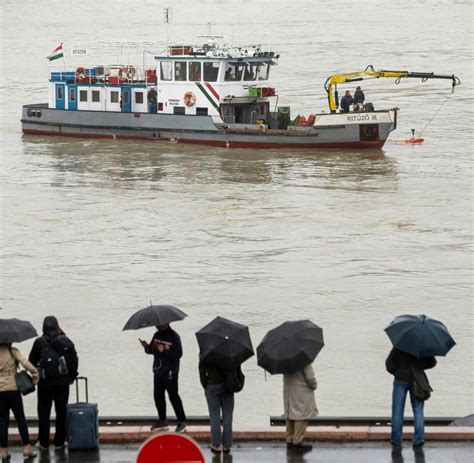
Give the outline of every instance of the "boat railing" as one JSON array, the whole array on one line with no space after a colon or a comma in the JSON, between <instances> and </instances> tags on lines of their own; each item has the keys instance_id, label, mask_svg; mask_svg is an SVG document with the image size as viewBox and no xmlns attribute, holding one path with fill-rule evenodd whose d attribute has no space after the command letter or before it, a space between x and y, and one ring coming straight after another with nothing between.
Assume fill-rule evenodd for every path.
<instances>
[{"instance_id":1,"label":"boat railing","mask_svg":"<svg viewBox=\"0 0 474 463\"><path fill-rule=\"evenodd\" d=\"M224 123L233 124L235 124L235 116L231 115L227 115L229 116L222 116L222 119Z\"/></svg>"}]
</instances>

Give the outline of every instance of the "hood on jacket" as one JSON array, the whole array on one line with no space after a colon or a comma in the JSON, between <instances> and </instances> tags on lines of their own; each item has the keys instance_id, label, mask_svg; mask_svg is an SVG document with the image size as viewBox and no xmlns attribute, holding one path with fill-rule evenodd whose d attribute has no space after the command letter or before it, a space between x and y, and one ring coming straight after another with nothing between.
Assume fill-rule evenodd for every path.
<instances>
[{"instance_id":1,"label":"hood on jacket","mask_svg":"<svg viewBox=\"0 0 474 463\"><path fill-rule=\"evenodd\" d=\"M60 328L57 320L55 316L46 316L43 322L43 334L44 336L48 336L53 338L64 333L61 328Z\"/></svg>"}]
</instances>

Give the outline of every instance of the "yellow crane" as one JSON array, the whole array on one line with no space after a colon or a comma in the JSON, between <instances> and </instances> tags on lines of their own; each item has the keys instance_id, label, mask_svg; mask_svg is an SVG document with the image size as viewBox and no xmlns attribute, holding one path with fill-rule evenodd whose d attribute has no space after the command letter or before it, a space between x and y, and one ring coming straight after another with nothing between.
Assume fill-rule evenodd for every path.
<instances>
[{"instance_id":1,"label":"yellow crane","mask_svg":"<svg viewBox=\"0 0 474 463\"><path fill-rule=\"evenodd\" d=\"M429 79L448 79L452 81L452 90L461 83L460 79L454 75L443 75L431 73L415 72L402 71L384 70L376 71L371 64L363 71L341 74L336 74L329 77L324 84L326 92L328 93L328 99L330 111L334 114L339 106L339 100L337 88L337 84L344 83L361 81L363 80L377 78L396 78L395 83L398 84L402 78L420 78L424 83Z\"/></svg>"}]
</instances>

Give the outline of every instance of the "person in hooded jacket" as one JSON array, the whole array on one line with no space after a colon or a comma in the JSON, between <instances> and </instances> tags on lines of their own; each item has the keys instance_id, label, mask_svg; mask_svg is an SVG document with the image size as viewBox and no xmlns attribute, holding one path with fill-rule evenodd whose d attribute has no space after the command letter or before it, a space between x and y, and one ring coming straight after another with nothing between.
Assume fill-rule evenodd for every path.
<instances>
[{"instance_id":1,"label":"person in hooded jacket","mask_svg":"<svg viewBox=\"0 0 474 463\"><path fill-rule=\"evenodd\" d=\"M39 369L40 379L38 387L38 402L37 407L39 423L39 427L37 447L41 449L48 449L50 442L50 415L53 402L55 407L56 421L54 443L56 450L65 447L66 435L66 408L68 403L70 386L78 375L78 357L73 342L68 338L60 327L55 316L46 316L43 322L43 335L35 340L28 360Z\"/></svg>"},{"instance_id":2,"label":"person in hooded jacket","mask_svg":"<svg viewBox=\"0 0 474 463\"><path fill-rule=\"evenodd\" d=\"M159 418L157 422L152 425L151 430L158 429L164 430L168 428L166 409L165 391L166 391L175 413L177 421L175 432L183 432L186 428L186 417L181 399L178 392L178 381L180 362L183 353L180 336L168 324L156 326L157 330L149 344L140 338L139 341L146 353L154 356L153 368L154 378L154 398Z\"/></svg>"}]
</instances>

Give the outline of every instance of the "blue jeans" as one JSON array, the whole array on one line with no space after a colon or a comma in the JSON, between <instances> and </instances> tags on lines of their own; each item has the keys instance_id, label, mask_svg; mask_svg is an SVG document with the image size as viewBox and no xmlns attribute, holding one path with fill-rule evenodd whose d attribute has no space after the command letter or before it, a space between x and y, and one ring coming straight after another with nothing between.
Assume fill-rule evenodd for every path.
<instances>
[{"instance_id":1,"label":"blue jeans","mask_svg":"<svg viewBox=\"0 0 474 463\"><path fill-rule=\"evenodd\" d=\"M410 382L395 379L393 384L392 405L392 416L391 425L392 429L391 436L391 443L397 445L401 445L402 440L404 413L406 398L408 391L410 394L410 399L414 417L414 425L415 431L413 439L413 444L416 445L424 442L424 402L416 399L413 394L412 383Z\"/></svg>"},{"instance_id":2,"label":"blue jeans","mask_svg":"<svg viewBox=\"0 0 474 463\"><path fill-rule=\"evenodd\" d=\"M224 390L223 384L208 384L205 390L205 394L209 410L211 429L211 436L212 446L216 448L220 447L221 443L225 449L229 449L232 447L233 435L232 424L233 420L234 400L234 393L225 393ZM222 418L223 432L221 432L221 411L222 413Z\"/></svg>"}]
</instances>

